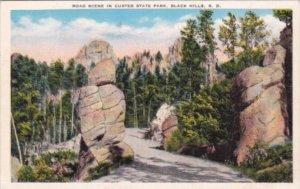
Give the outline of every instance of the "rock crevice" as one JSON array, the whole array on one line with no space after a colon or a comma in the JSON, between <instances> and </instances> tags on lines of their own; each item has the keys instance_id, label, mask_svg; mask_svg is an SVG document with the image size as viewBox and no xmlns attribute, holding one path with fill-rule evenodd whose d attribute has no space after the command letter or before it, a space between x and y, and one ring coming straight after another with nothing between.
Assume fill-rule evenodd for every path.
<instances>
[{"instance_id":1,"label":"rock crevice","mask_svg":"<svg viewBox=\"0 0 300 189\"><path fill-rule=\"evenodd\" d=\"M290 127L289 116L287 106L288 99L286 85L286 76L290 70L286 70L287 65L292 63L286 61L290 51L287 43L281 41L275 46L267 50L263 62L261 66L254 66L244 69L235 79L232 91L232 100L235 111L236 139L234 154L239 165L246 157L248 153L249 147L253 147L256 143L264 143L271 146L284 144L289 139L290 135L289 129ZM287 33L281 33L281 35L285 35ZM285 47L281 45L285 43Z\"/></svg>"},{"instance_id":2,"label":"rock crevice","mask_svg":"<svg viewBox=\"0 0 300 189\"><path fill-rule=\"evenodd\" d=\"M88 62L98 62L90 69L88 76L88 86L82 87L80 90L79 99L77 105L77 114L80 121L80 130L82 135L80 148L77 178L80 180L86 180L89 176L89 171L105 161L109 161L113 164L115 156L133 156L133 151L123 140L125 132L125 128L124 124L126 104L123 92L114 85L115 81L115 72L116 66L114 60L107 57L113 57L113 55L106 54L102 56L94 50L84 49L79 52L90 52L93 54L85 54L85 58L91 58L84 61ZM112 47L107 43L100 40L98 46L96 40L86 47L91 46L96 49L105 43L109 50L106 53L112 52ZM115 148L119 148L117 155L116 152Z\"/></svg>"}]
</instances>

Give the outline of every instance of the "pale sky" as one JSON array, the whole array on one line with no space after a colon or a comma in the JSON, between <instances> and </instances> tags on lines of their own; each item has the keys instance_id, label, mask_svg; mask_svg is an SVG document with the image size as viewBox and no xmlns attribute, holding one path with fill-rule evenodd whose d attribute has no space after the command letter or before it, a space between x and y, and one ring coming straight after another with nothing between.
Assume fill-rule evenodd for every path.
<instances>
[{"instance_id":1,"label":"pale sky","mask_svg":"<svg viewBox=\"0 0 300 189\"><path fill-rule=\"evenodd\" d=\"M114 51L119 58L125 55L130 56L137 52L141 52L145 49L154 53L159 50L165 54L173 43L180 35L180 31L188 18L195 18L199 11L195 9L150 9L144 10L138 9L112 9L98 10L18 10L12 11L11 17L12 21L12 53L18 52L31 57L38 61L44 61L51 62L59 58L65 61L75 56L82 46L95 39L101 39L110 43L113 47ZM278 38L280 32L285 25L281 22L272 16L272 10L267 10L261 9L259 10L252 10L264 19L268 27L272 32L271 38ZM216 9L213 16L216 28L215 33L218 33L218 27L222 22L222 18L226 17L228 12L232 12L238 17L244 15L245 10ZM224 58L224 55L220 54L220 59Z\"/></svg>"}]
</instances>

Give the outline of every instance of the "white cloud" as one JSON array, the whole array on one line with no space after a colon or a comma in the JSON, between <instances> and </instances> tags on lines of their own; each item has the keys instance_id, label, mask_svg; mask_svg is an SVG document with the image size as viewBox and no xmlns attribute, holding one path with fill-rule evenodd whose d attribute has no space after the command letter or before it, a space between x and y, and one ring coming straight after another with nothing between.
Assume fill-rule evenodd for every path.
<instances>
[{"instance_id":1,"label":"white cloud","mask_svg":"<svg viewBox=\"0 0 300 189\"><path fill-rule=\"evenodd\" d=\"M192 15L185 15L181 17L180 16L179 21L186 21L190 19L195 19L196 17Z\"/></svg>"},{"instance_id":2,"label":"white cloud","mask_svg":"<svg viewBox=\"0 0 300 189\"><path fill-rule=\"evenodd\" d=\"M16 23L12 23L12 45L14 51L24 52L33 57L48 61L59 57L65 60L75 56L80 47L92 40L97 39L103 39L112 44L117 55L121 56L126 55L130 55L138 51L142 51L143 49L160 50L163 52L167 52L168 48L180 35L180 31L185 24L186 20L192 17L192 15L185 15L175 22L166 21L160 17L156 17L151 20L145 17L140 19L142 20L152 22L152 25L147 27L143 26L138 26L134 27L126 24L116 24L105 22L99 22L95 20L87 18L78 18L67 23L63 23L60 21L50 17L48 18L42 18L34 22L30 17L22 17ZM272 37L278 38L280 32L285 25L271 15L263 16L268 28L272 30ZM217 19L215 22L215 34L216 40L219 27L222 23L222 19ZM217 40L219 46L221 46L220 41Z\"/></svg>"},{"instance_id":3,"label":"white cloud","mask_svg":"<svg viewBox=\"0 0 300 189\"><path fill-rule=\"evenodd\" d=\"M147 27L143 26L135 27L124 24L116 24L104 22L98 22L95 20L87 18L78 18L67 23L63 23L60 21L50 17L48 18L42 18L34 22L30 17L22 17L16 23L12 23L12 44L14 50L29 52L31 47L31 51L30 55L34 56L35 51L34 47L38 46L45 51L45 58L43 59L43 53L39 49L40 59L48 61L54 57L59 57L63 48L65 51L73 54L66 54L61 58L65 60L75 55L81 46L94 39L103 39L112 44L117 55L123 56L128 53L130 55L134 53L133 51L141 51L144 49L160 49L166 52L168 48L180 35L180 31L184 23L185 22L172 23L156 16L152 21L152 26ZM62 49L55 50L60 47ZM133 49L134 46L137 49Z\"/></svg>"},{"instance_id":4,"label":"white cloud","mask_svg":"<svg viewBox=\"0 0 300 189\"><path fill-rule=\"evenodd\" d=\"M279 39L280 34L280 30L281 32L285 26L285 23L284 23L280 21L276 18L274 17L270 14L268 15L262 16L262 17L264 20L267 26L268 30L271 30L271 38Z\"/></svg>"}]
</instances>

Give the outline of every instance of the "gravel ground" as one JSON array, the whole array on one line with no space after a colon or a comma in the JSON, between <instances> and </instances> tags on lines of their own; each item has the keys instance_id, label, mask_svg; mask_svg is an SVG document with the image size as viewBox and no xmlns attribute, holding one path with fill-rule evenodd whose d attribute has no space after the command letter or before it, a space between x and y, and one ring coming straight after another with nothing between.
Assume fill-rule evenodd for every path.
<instances>
[{"instance_id":1,"label":"gravel ground","mask_svg":"<svg viewBox=\"0 0 300 189\"><path fill-rule=\"evenodd\" d=\"M149 140L145 140L141 138L141 130L137 129L126 129L126 133L124 141L131 146L135 153L135 158L133 163L129 165L125 165L113 171L108 175L93 181L94 182L252 182L252 180L244 177L239 173L221 164L211 161L193 157L174 154L166 151L155 149L159 144L156 142Z\"/></svg>"}]
</instances>

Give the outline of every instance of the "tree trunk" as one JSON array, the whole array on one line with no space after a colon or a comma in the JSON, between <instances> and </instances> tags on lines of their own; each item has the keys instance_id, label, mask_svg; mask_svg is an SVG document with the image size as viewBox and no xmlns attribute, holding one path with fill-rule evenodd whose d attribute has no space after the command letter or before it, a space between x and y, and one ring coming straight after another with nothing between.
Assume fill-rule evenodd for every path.
<instances>
[{"instance_id":1,"label":"tree trunk","mask_svg":"<svg viewBox=\"0 0 300 189\"><path fill-rule=\"evenodd\" d=\"M12 113L11 114L11 118L13 127L14 133L16 140L18 151L20 162L21 165L23 165L23 161L22 156L21 149L19 141L17 134L16 127L15 126L14 119Z\"/></svg>"},{"instance_id":2,"label":"tree trunk","mask_svg":"<svg viewBox=\"0 0 300 189\"><path fill-rule=\"evenodd\" d=\"M56 111L54 103L53 106L53 140L52 140L55 145L56 142Z\"/></svg>"},{"instance_id":3,"label":"tree trunk","mask_svg":"<svg viewBox=\"0 0 300 189\"><path fill-rule=\"evenodd\" d=\"M63 123L64 127L64 141L68 140L67 139L67 127L66 120L64 117L64 125Z\"/></svg>"},{"instance_id":4,"label":"tree trunk","mask_svg":"<svg viewBox=\"0 0 300 189\"><path fill-rule=\"evenodd\" d=\"M74 104L73 100L74 96L74 89L72 89L71 100L72 107L71 108L71 130L70 134L71 132L70 136L73 137L74 129Z\"/></svg>"},{"instance_id":5,"label":"tree trunk","mask_svg":"<svg viewBox=\"0 0 300 189\"><path fill-rule=\"evenodd\" d=\"M150 124L151 119L150 121L151 118L150 118L151 104L152 101L150 100L148 107L148 111L147 120L147 124Z\"/></svg>"},{"instance_id":6,"label":"tree trunk","mask_svg":"<svg viewBox=\"0 0 300 189\"><path fill-rule=\"evenodd\" d=\"M137 128L138 128L138 121L137 118L138 120L137 113L137 109L136 94L136 90L134 84L133 86L134 100L134 127Z\"/></svg>"},{"instance_id":7,"label":"tree trunk","mask_svg":"<svg viewBox=\"0 0 300 189\"><path fill-rule=\"evenodd\" d=\"M43 118L44 122L46 122L47 108L46 109L47 105L47 99L46 95L43 95L43 102L44 100L43 105Z\"/></svg>"},{"instance_id":8,"label":"tree trunk","mask_svg":"<svg viewBox=\"0 0 300 189\"><path fill-rule=\"evenodd\" d=\"M62 94L61 89L59 93L60 93L60 99L59 104L60 102L59 106L60 104L59 120L59 137L58 142L61 143L62 135Z\"/></svg>"}]
</instances>

